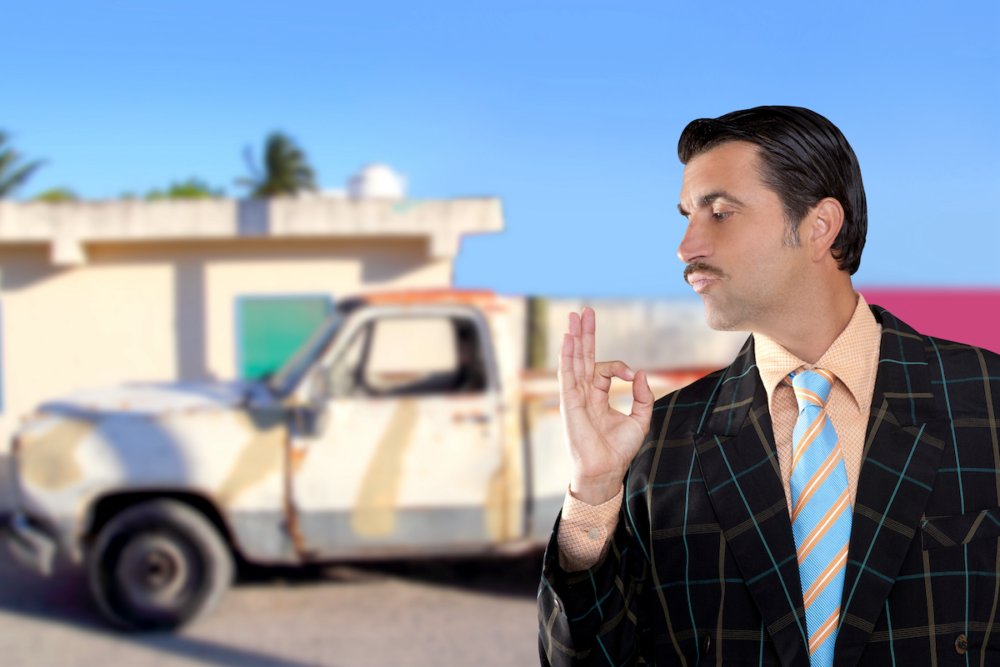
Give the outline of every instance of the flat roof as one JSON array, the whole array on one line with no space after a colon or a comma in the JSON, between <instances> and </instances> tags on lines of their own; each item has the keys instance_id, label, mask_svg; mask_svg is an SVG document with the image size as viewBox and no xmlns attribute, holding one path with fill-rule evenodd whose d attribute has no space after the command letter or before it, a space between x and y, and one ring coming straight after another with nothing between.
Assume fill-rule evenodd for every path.
<instances>
[{"instance_id":1,"label":"flat roof","mask_svg":"<svg viewBox=\"0 0 1000 667\"><path fill-rule=\"evenodd\" d=\"M86 264L86 243L173 241L189 241L249 238L424 237L429 240L429 254L435 258L452 258L457 255L461 237L468 234L496 233L505 229L499 198L478 198L435 200L341 199L313 197L236 200L231 199L142 201L124 200L49 203L0 201L0 245L50 243L53 265Z\"/></svg>"}]
</instances>

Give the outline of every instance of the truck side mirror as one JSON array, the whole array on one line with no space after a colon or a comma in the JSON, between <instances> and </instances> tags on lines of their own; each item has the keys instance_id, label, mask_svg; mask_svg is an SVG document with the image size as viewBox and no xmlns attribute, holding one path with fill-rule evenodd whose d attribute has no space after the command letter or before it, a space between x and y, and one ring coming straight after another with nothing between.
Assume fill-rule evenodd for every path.
<instances>
[{"instance_id":1,"label":"truck side mirror","mask_svg":"<svg viewBox=\"0 0 1000 667\"><path fill-rule=\"evenodd\" d=\"M291 409L291 427L296 435L310 438L320 436L325 431L328 414L328 409L325 401L321 401L311 405L297 406Z\"/></svg>"},{"instance_id":2,"label":"truck side mirror","mask_svg":"<svg viewBox=\"0 0 1000 667\"><path fill-rule=\"evenodd\" d=\"M329 370L320 367L313 370L307 378L308 388L306 402L292 407L290 416L291 427L297 435L307 437L315 437L321 434L325 428L328 410L328 401L332 395L332 389Z\"/></svg>"}]
</instances>

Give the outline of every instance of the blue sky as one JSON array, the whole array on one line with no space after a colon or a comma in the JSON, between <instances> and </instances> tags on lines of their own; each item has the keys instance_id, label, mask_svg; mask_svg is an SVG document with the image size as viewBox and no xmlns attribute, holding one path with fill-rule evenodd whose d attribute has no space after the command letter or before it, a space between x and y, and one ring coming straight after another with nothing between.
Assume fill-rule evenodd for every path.
<instances>
[{"instance_id":1,"label":"blue sky","mask_svg":"<svg viewBox=\"0 0 1000 667\"><path fill-rule=\"evenodd\" d=\"M563 1L284 2L185 0L34 2L5 5L0 46L0 123L23 153L49 162L20 194L26 197L49 187L68 186L87 198L115 197L126 191L141 192L195 175L239 195L233 179L245 175L241 151L277 128L292 134L306 151L324 188L341 188L349 175L370 162L386 162L406 175L416 199L489 195L502 197L508 227L504 234L466 239L456 267L456 283L514 293L603 296L674 296L688 293L675 252L686 223L676 212L682 169L676 158L676 138L689 120L762 104L810 106L840 126L859 156L869 201L868 242L856 286L1000 286L997 257L1000 181L1000 134L997 129L1000 82L1000 3L814 3Z\"/></svg>"}]
</instances>

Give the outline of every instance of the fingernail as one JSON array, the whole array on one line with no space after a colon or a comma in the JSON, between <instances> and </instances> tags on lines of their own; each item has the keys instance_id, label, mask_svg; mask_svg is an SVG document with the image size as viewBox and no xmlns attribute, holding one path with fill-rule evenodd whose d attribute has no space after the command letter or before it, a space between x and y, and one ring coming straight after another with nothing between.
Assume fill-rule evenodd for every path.
<instances>
[{"instance_id":1,"label":"fingernail","mask_svg":"<svg viewBox=\"0 0 1000 667\"><path fill-rule=\"evenodd\" d=\"M626 367L626 371L627 379L630 380L634 379L635 375L635 374L630 368Z\"/></svg>"}]
</instances>

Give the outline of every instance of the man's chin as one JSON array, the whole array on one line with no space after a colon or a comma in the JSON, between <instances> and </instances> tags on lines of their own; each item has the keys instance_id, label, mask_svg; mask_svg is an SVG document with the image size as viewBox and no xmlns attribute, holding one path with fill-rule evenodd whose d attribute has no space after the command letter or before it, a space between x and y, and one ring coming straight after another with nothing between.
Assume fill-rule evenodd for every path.
<instances>
[{"instance_id":1,"label":"man's chin","mask_svg":"<svg viewBox=\"0 0 1000 667\"><path fill-rule=\"evenodd\" d=\"M711 303L703 295L703 299L705 306L705 316L706 322L711 329L718 331L748 331L745 325L745 318Z\"/></svg>"}]
</instances>

